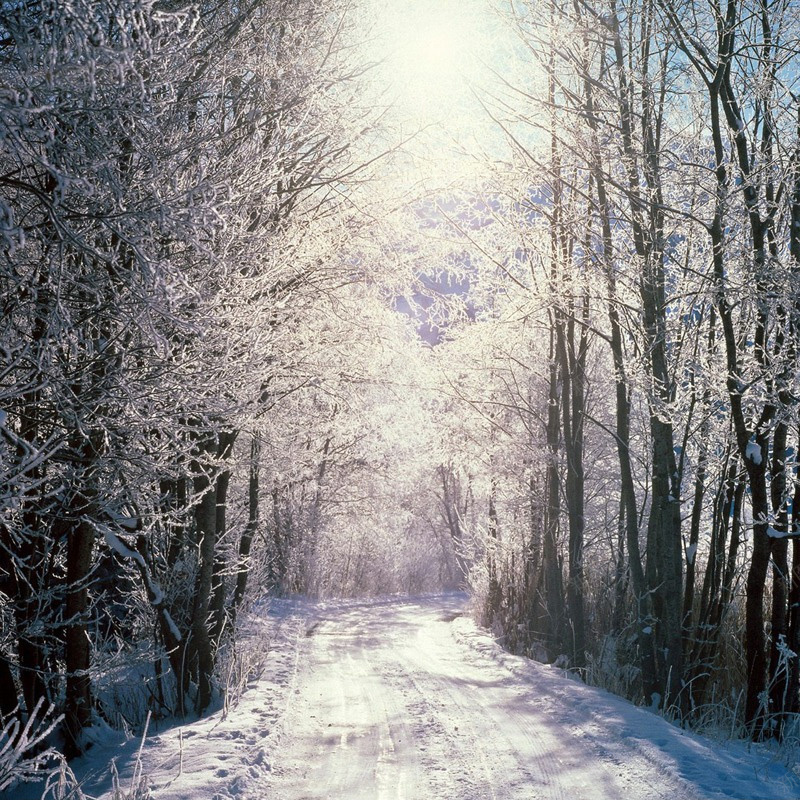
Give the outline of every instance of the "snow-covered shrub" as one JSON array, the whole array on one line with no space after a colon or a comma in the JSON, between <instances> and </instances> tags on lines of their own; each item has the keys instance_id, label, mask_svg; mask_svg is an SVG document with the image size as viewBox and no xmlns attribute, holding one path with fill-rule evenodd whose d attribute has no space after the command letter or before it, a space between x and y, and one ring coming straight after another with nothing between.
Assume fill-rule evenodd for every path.
<instances>
[{"instance_id":1,"label":"snow-covered shrub","mask_svg":"<svg viewBox=\"0 0 800 800\"><path fill-rule=\"evenodd\" d=\"M716 684L711 686L711 693L706 702L693 708L691 716L692 728L708 736L716 737L725 740L746 738L747 734L743 719L744 705L744 689L717 692Z\"/></svg>"},{"instance_id":2,"label":"snow-covered shrub","mask_svg":"<svg viewBox=\"0 0 800 800\"><path fill-rule=\"evenodd\" d=\"M631 635L630 632L617 635L609 634L602 638L598 653L587 653L585 679L588 684L599 687L618 695L629 698L640 695L640 668L634 664L629 652L631 648Z\"/></svg>"},{"instance_id":3,"label":"snow-covered shrub","mask_svg":"<svg viewBox=\"0 0 800 800\"><path fill-rule=\"evenodd\" d=\"M133 776L127 788L122 785L115 761L111 761L112 788L109 800L151 800L152 794L148 784L147 778L141 771L141 751L137 757Z\"/></svg>"},{"instance_id":4,"label":"snow-covered shrub","mask_svg":"<svg viewBox=\"0 0 800 800\"><path fill-rule=\"evenodd\" d=\"M265 668L270 648L258 626L259 618L252 617L243 622L235 635L228 638L218 654L217 661L217 677L223 696L223 713L226 715L230 709L235 707L250 684L259 678Z\"/></svg>"},{"instance_id":5,"label":"snow-covered shrub","mask_svg":"<svg viewBox=\"0 0 800 800\"><path fill-rule=\"evenodd\" d=\"M176 682L162 654L154 650L151 644L139 642L113 653L103 653L103 659L97 658L92 670L95 689L95 700L102 717L113 727L130 735L136 735L143 727L149 715L157 719L171 715L176 707ZM158 664L161 669L158 675L156 670Z\"/></svg>"},{"instance_id":6,"label":"snow-covered shrub","mask_svg":"<svg viewBox=\"0 0 800 800\"><path fill-rule=\"evenodd\" d=\"M52 705L43 711L44 701L40 700L23 726L19 718L15 716L5 721L0 736L0 792L17 783L22 783L41 779L44 772L59 760L59 754L51 747L46 746L47 739L61 720L63 716L55 716Z\"/></svg>"},{"instance_id":7,"label":"snow-covered shrub","mask_svg":"<svg viewBox=\"0 0 800 800\"><path fill-rule=\"evenodd\" d=\"M58 765L47 775L40 800L87 800L78 780L61 754L58 754Z\"/></svg>"},{"instance_id":8,"label":"snow-covered shrub","mask_svg":"<svg viewBox=\"0 0 800 800\"><path fill-rule=\"evenodd\" d=\"M148 715L143 731L139 748L137 752L132 775L127 788L122 785L115 760L111 761L110 767L112 782L111 800L151 800L152 796L149 786L149 781L143 770L142 754L145 744L151 715Z\"/></svg>"}]
</instances>

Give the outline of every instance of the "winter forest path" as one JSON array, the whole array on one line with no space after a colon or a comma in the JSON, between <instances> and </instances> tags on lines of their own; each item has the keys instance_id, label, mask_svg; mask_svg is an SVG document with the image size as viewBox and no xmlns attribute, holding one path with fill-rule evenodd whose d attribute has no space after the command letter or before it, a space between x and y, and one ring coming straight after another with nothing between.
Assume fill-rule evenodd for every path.
<instances>
[{"instance_id":1,"label":"winter forest path","mask_svg":"<svg viewBox=\"0 0 800 800\"><path fill-rule=\"evenodd\" d=\"M299 644L298 671L270 771L248 784L242 796L248 800L308 800L325 797L334 800L502 800L623 798L631 800L783 796L789 788L753 774L753 765L740 762L741 754L680 730L653 714L568 678L560 671L505 654L463 614L464 598L450 597L320 607L318 615L309 618Z\"/></svg>"},{"instance_id":2,"label":"winter forest path","mask_svg":"<svg viewBox=\"0 0 800 800\"><path fill-rule=\"evenodd\" d=\"M725 800L798 800L800 781L772 751L740 742L715 742L679 729L658 716L565 675L563 671L505 653L486 632L479 630L468 616L464 595L318 603L299 598L272 601L248 617L242 652L264 668L259 677L251 676L239 701L226 710L183 724L152 725L138 761L139 739L98 745L75 766L88 800L114 800L108 764L115 760L124 790L140 782L152 792L124 795L162 800L504 800ZM8 800L39 800L42 788L32 783L15 789Z\"/></svg>"}]
</instances>

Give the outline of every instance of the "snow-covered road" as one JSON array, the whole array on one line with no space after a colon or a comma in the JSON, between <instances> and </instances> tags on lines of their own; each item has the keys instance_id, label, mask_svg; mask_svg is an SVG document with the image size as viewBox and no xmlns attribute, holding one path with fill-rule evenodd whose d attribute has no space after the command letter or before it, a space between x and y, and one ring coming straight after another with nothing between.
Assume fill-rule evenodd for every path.
<instances>
[{"instance_id":1,"label":"snow-covered road","mask_svg":"<svg viewBox=\"0 0 800 800\"><path fill-rule=\"evenodd\" d=\"M574 799L624 798L628 800L733 797L797 797L798 785L780 765L741 759L743 751L720 746L680 730L651 713L564 676L563 672L505 654L463 615L464 598L441 598L325 607L306 623L293 695L285 716L282 740L272 758L272 769L247 787L246 800L328 798L335 800L383 800Z\"/></svg>"},{"instance_id":2,"label":"snow-covered road","mask_svg":"<svg viewBox=\"0 0 800 800\"><path fill-rule=\"evenodd\" d=\"M757 799L784 800L800 798L800 779L790 767L793 750L772 751L740 742L716 742L679 729L657 715L567 676L560 670L507 654L469 619L463 595L408 599L396 598L361 602L315 603L301 599L274 601L249 619L249 638L241 644L264 659L261 678L252 680L236 706L182 726L152 725L137 767L138 740L100 742L75 767L87 798L114 798L107 765L116 761L123 791L139 783L153 792L125 795L165 800L559 800ZM39 800L42 788L31 784L0 796L4 800Z\"/></svg>"}]
</instances>

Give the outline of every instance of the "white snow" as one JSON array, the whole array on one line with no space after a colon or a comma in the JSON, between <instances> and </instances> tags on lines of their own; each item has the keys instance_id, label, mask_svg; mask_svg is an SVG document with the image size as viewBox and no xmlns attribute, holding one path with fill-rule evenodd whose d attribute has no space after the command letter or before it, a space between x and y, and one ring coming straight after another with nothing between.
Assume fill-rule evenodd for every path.
<instances>
[{"instance_id":1,"label":"white snow","mask_svg":"<svg viewBox=\"0 0 800 800\"><path fill-rule=\"evenodd\" d=\"M693 564L695 559L696 554L698 547L697 543L689 545L686 549L686 558L687 564Z\"/></svg>"},{"instance_id":2,"label":"white snow","mask_svg":"<svg viewBox=\"0 0 800 800\"><path fill-rule=\"evenodd\" d=\"M441 800L531 800L600 800L604 798L691 800L723 798L772 798L782 800L800 797L800 779L784 766L778 752L746 743L713 741L678 728L656 714L567 676L564 671L508 654L466 616L464 596L449 596L342 603L277 602L257 625L251 645L270 650L262 677L253 681L237 707L182 726L155 730L143 748L141 774L158 800L297 800L301 798ZM139 743L136 739L123 744L99 744L74 766L88 798L112 798L107 765L115 757L124 791L129 789ZM20 787L13 800L39 800L32 788Z\"/></svg>"},{"instance_id":3,"label":"white snow","mask_svg":"<svg viewBox=\"0 0 800 800\"><path fill-rule=\"evenodd\" d=\"M762 453L760 445L753 441L749 441L746 448L745 457L753 463L759 465L762 463Z\"/></svg>"},{"instance_id":4,"label":"white snow","mask_svg":"<svg viewBox=\"0 0 800 800\"><path fill-rule=\"evenodd\" d=\"M107 526L102 526L102 530L105 540L109 547L117 553L122 559L132 559L142 566L147 567L141 554L131 548L125 543Z\"/></svg>"}]
</instances>

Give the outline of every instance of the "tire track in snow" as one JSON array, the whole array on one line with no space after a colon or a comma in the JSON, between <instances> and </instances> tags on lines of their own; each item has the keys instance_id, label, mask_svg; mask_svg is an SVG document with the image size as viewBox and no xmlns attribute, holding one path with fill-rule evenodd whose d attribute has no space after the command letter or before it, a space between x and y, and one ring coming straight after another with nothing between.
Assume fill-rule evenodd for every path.
<instances>
[{"instance_id":1,"label":"tire track in snow","mask_svg":"<svg viewBox=\"0 0 800 800\"><path fill-rule=\"evenodd\" d=\"M451 718L451 744L457 744L463 755L456 769L473 771L469 793L456 796L474 798L531 798L545 795L550 800L567 800L569 795L562 791L558 778L559 765L529 719L516 712L513 686L498 683L496 673L487 678L485 665L477 664L454 642L449 623L437 621L420 629L414 648L405 647L400 659L413 664L414 669L407 674L423 701L438 709L440 713ZM478 761L478 775L471 762L475 757ZM508 735L511 728L519 735Z\"/></svg>"},{"instance_id":2,"label":"tire track in snow","mask_svg":"<svg viewBox=\"0 0 800 800\"><path fill-rule=\"evenodd\" d=\"M451 622L463 605L463 599L440 598L406 602L346 604L327 613L304 644L294 696L281 727L285 731L277 751L270 753L274 768L248 797L283 800L567 800L590 797L594 800L627 800L661 798L696 800L700 795L661 760L652 763L635 743L612 731L614 713L603 719L581 709L581 698L597 691L562 678L539 665L526 670L521 659L497 653L484 634L465 635L460 624Z\"/></svg>"},{"instance_id":3,"label":"tire track in snow","mask_svg":"<svg viewBox=\"0 0 800 800\"><path fill-rule=\"evenodd\" d=\"M295 706L286 720L287 742L277 753L283 759L268 784L269 797L293 799L312 798L411 800L417 796L415 784L418 767L414 753L409 748L411 736L404 723L405 710L397 707L391 694L387 695L376 652L381 649L357 616L345 614L342 618L322 622L315 630L307 656L307 668L299 681Z\"/></svg>"}]
</instances>

